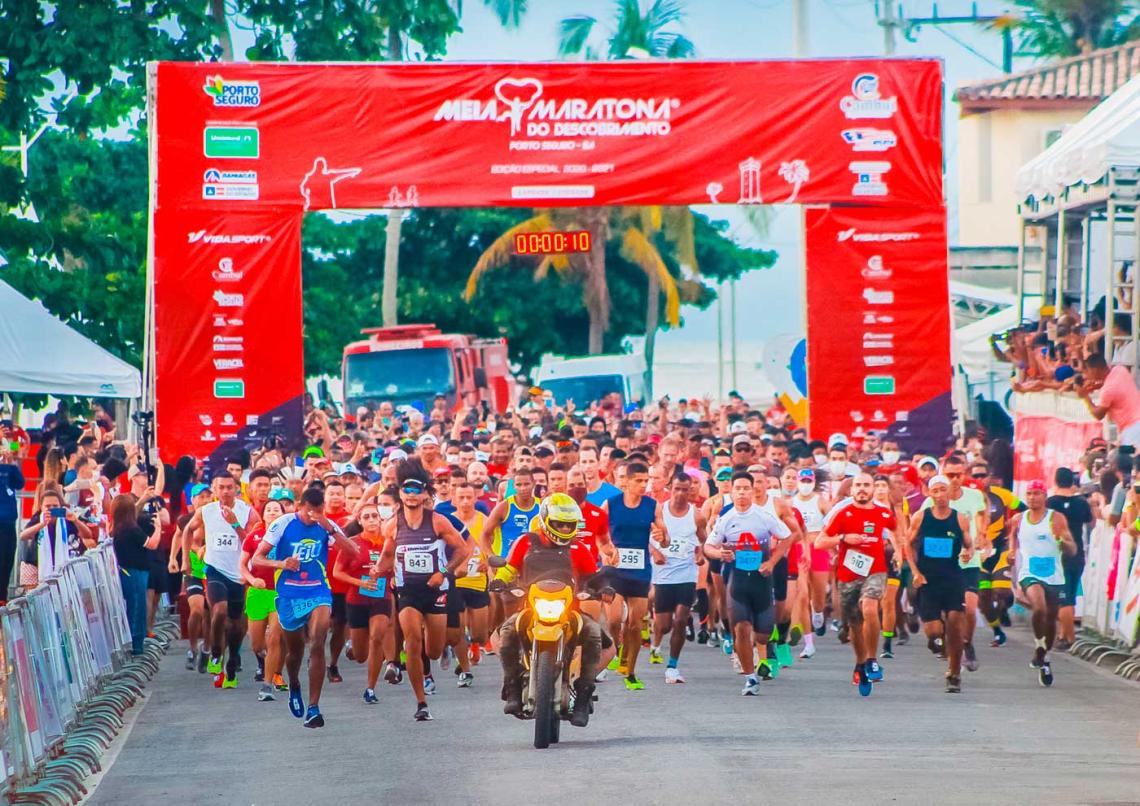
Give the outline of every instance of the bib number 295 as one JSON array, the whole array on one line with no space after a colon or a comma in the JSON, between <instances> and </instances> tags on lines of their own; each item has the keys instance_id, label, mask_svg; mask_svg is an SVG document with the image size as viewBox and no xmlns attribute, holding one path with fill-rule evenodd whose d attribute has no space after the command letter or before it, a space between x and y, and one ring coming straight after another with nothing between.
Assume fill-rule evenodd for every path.
<instances>
[{"instance_id":1,"label":"bib number 295","mask_svg":"<svg viewBox=\"0 0 1140 806\"><path fill-rule=\"evenodd\" d=\"M645 568L645 550L641 549L627 548L619 549L618 569L641 570Z\"/></svg>"}]
</instances>

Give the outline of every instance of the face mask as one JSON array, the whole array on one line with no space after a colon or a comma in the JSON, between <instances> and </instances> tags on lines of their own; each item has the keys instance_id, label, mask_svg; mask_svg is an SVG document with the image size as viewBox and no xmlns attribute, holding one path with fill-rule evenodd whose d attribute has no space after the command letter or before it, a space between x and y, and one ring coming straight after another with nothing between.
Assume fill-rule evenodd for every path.
<instances>
[{"instance_id":1,"label":"face mask","mask_svg":"<svg viewBox=\"0 0 1140 806\"><path fill-rule=\"evenodd\" d=\"M882 457L885 464L890 465L894 465L898 463L900 459L900 453L896 451L887 451L882 453Z\"/></svg>"},{"instance_id":2,"label":"face mask","mask_svg":"<svg viewBox=\"0 0 1140 806\"><path fill-rule=\"evenodd\" d=\"M833 476L842 477L846 471L846 463L841 461L830 461L828 465L829 470Z\"/></svg>"},{"instance_id":3,"label":"face mask","mask_svg":"<svg viewBox=\"0 0 1140 806\"><path fill-rule=\"evenodd\" d=\"M798 485L798 489L800 493L806 496L812 494L815 489L814 483L810 482L799 482Z\"/></svg>"},{"instance_id":4,"label":"face mask","mask_svg":"<svg viewBox=\"0 0 1140 806\"><path fill-rule=\"evenodd\" d=\"M827 464L827 456L824 454L815 454L814 459L816 465L821 467Z\"/></svg>"},{"instance_id":5,"label":"face mask","mask_svg":"<svg viewBox=\"0 0 1140 806\"><path fill-rule=\"evenodd\" d=\"M966 453L966 458L968 463L973 463L975 456L974 452L968 451Z\"/></svg>"},{"instance_id":6,"label":"face mask","mask_svg":"<svg viewBox=\"0 0 1140 806\"><path fill-rule=\"evenodd\" d=\"M386 520L392 517L394 513L394 507L390 506L379 506L378 509L381 519Z\"/></svg>"}]
</instances>

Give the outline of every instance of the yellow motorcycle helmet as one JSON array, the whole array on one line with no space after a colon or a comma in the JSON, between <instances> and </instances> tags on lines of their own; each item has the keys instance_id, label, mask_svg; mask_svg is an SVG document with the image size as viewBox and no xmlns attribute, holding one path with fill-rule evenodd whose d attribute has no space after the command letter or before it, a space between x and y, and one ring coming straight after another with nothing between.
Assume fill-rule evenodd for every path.
<instances>
[{"instance_id":1,"label":"yellow motorcycle helmet","mask_svg":"<svg viewBox=\"0 0 1140 806\"><path fill-rule=\"evenodd\" d=\"M581 509L572 497L564 493L553 493L543 500L540 506L539 517L544 535L548 540L556 545L567 546L574 540L578 533L582 519Z\"/></svg>"}]
</instances>

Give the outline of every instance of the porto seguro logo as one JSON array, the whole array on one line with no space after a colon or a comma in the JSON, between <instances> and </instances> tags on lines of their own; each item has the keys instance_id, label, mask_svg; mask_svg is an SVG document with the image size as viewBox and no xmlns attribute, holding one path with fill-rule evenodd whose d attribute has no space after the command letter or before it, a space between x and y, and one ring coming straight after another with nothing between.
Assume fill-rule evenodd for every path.
<instances>
[{"instance_id":1,"label":"porto seguro logo","mask_svg":"<svg viewBox=\"0 0 1140 806\"><path fill-rule=\"evenodd\" d=\"M258 81L239 81L227 80L218 75L207 77L203 89L206 94L214 99L214 107L258 107L260 103L260 87Z\"/></svg>"},{"instance_id":2,"label":"porto seguro logo","mask_svg":"<svg viewBox=\"0 0 1140 806\"><path fill-rule=\"evenodd\" d=\"M846 118L853 120L860 119L889 119L897 110L897 98L893 97L885 98L881 97L879 76L874 73L863 73L855 76L851 86L851 94L841 99L840 107Z\"/></svg>"}]
</instances>

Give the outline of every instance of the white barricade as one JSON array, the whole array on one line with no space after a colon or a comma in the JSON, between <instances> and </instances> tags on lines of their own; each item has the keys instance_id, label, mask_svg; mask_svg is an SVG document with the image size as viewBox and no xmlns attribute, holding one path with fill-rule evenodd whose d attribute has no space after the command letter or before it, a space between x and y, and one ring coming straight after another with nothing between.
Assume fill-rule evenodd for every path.
<instances>
[{"instance_id":1,"label":"white barricade","mask_svg":"<svg viewBox=\"0 0 1140 806\"><path fill-rule=\"evenodd\" d=\"M117 565L111 544L106 544L66 563L31 592L0 609L0 770L4 771L0 784L31 780L78 719L86 702L99 692L105 680L124 665L130 653L130 635Z\"/></svg>"},{"instance_id":2,"label":"white barricade","mask_svg":"<svg viewBox=\"0 0 1140 806\"><path fill-rule=\"evenodd\" d=\"M1140 624L1140 554L1137 550L1137 542L1125 529L1098 522L1091 532L1082 584L1084 595L1082 623L1106 638L1115 638L1131 648L1137 641L1137 629Z\"/></svg>"}]
</instances>

